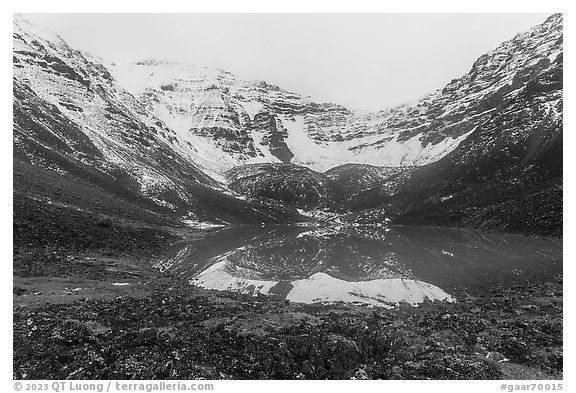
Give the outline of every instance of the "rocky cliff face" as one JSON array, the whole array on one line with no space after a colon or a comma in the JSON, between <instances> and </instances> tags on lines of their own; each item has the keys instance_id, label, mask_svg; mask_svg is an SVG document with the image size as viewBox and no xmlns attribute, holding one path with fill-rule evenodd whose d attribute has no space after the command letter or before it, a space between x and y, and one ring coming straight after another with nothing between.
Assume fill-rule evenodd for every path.
<instances>
[{"instance_id":1,"label":"rocky cliff face","mask_svg":"<svg viewBox=\"0 0 576 393\"><path fill-rule=\"evenodd\" d=\"M335 104L314 102L312 99L260 81L243 81L228 72L189 65L150 60L128 65L111 66L110 70L118 82L142 102L147 112L153 114L174 131L180 148L206 170L219 173L239 164L267 162L290 162L321 171L346 163L361 163L385 166L403 166L422 165L434 162L450 152L476 128L518 95L523 87L551 65L562 50L562 15L553 15L541 25L518 35L478 59L467 74L454 80L442 89L431 93L416 102L374 113L354 112Z\"/></svg>"},{"instance_id":2,"label":"rocky cliff face","mask_svg":"<svg viewBox=\"0 0 576 393\"><path fill-rule=\"evenodd\" d=\"M554 60L533 79L523 86L513 99L506 103L452 152L441 160L416 170L396 198L398 204L409 207L397 219L400 223L453 225L550 235L562 234L563 93L563 57L560 53Z\"/></svg>"},{"instance_id":3,"label":"rocky cliff face","mask_svg":"<svg viewBox=\"0 0 576 393\"><path fill-rule=\"evenodd\" d=\"M24 20L16 18L13 31L14 123L14 146L15 166L24 172L48 170L67 181L80 182L96 185L98 190L128 199L139 206L172 217L188 217L186 222L205 221L230 222L257 222L286 219L288 213L253 205L233 196L216 181L199 169L193 160L179 153L177 134L165 125L128 92L118 85L105 67L89 55L71 48L61 39ZM28 185L16 178L15 188L29 193ZM46 184L46 197L53 191L51 184Z\"/></svg>"},{"instance_id":4,"label":"rocky cliff face","mask_svg":"<svg viewBox=\"0 0 576 393\"><path fill-rule=\"evenodd\" d=\"M526 224L510 224L510 219L495 221L491 218L503 209L514 215L513 202L540 193L558 195L561 183L563 17L557 14L527 32L521 33L474 62L470 72L416 102L374 113L352 111L337 104L321 103L262 81L243 81L228 72L190 65L151 60L125 65L103 65L99 60L68 46L62 39L17 17L14 23L14 141L15 163L28 171L37 167L59 176L77 179L151 209L188 222L260 222L299 219L294 208L328 208L340 212L367 210L353 219L369 223L394 213L401 222L465 225L511 229L530 227ZM536 226L554 221L560 202L549 219L537 213ZM420 166L402 188L398 188L416 166ZM494 199L496 195L515 195L515 199ZM252 168L258 168L257 177L251 174ZM543 205L533 209L543 213Z\"/></svg>"},{"instance_id":5,"label":"rocky cliff face","mask_svg":"<svg viewBox=\"0 0 576 393\"><path fill-rule=\"evenodd\" d=\"M367 224L381 223L392 216L396 223L418 225L447 225L558 236L562 231L562 174L563 86L562 17L554 14L543 24L510 40L478 60L467 75L450 83L443 91L420 102L431 121L423 128L406 128L397 138L413 138L412 131L423 144L445 143L447 137L465 137L456 148L435 162L419 167L409 176L410 168L398 168L397 174L389 168L347 164L325 172L334 185L328 194L346 196L333 199L347 202L345 211L356 212L341 219ZM417 115L408 120L417 121Z\"/></svg>"}]
</instances>

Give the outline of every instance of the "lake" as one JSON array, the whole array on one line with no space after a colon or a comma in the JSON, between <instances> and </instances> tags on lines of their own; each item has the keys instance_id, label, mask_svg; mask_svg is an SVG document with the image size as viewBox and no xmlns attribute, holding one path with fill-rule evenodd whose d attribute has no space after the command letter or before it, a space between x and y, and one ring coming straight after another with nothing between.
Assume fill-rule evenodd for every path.
<instances>
[{"instance_id":1,"label":"lake","mask_svg":"<svg viewBox=\"0 0 576 393\"><path fill-rule=\"evenodd\" d=\"M313 303L345 302L392 308L402 301L416 306L425 300L454 301L465 295L467 290L488 291L495 288L512 287L528 282L551 280L562 272L562 240L555 238L532 237L508 234L489 234L477 231L442 228L402 227L379 228L369 227L324 227L278 226L258 227L245 226L222 229L201 239L174 244L153 265L160 270L185 279L191 284L208 289L237 292L254 295L261 294L278 296L294 302Z\"/></svg>"}]
</instances>

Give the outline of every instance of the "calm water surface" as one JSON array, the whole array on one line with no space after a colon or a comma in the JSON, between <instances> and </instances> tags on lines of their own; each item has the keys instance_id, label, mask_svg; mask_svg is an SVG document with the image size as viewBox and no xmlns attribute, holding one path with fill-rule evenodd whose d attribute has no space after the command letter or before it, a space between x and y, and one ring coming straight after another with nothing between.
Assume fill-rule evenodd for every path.
<instances>
[{"instance_id":1,"label":"calm water surface","mask_svg":"<svg viewBox=\"0 0 576 393\"><path fill-rule=\"evenodd\" d=\"M248 294L268 294L282 297L291 301L309 303L338 301L388 307L404 301L416 305L426 298L433 300L453 301L468 290L481 291L501 287L511 287L528 282L552 280L562 271L562 240L517 235L489 234L475 231L438 228L404 227L382 228L361 227L357 228L310 228L291 226L239 227L225 229L198 240L174 244L155 264L158 269L183 277L192 284L209 289L238 292Z\"/></svg>"}]
</instances>

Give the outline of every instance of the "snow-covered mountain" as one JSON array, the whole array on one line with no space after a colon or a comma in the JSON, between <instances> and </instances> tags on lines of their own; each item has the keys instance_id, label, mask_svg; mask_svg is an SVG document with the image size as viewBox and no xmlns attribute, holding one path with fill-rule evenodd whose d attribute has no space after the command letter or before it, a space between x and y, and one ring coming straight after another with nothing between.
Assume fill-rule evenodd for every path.
<instances>
[{"instance_id":1,"label":"snow-covered mountain","mask_svg":"<svg viewBox=\"0 0 576 393\"><path fill-rule=\"evenodd\" d=\"M398 219L400 223L464 226L487 229L548 235L560 235L562 231L563 197L563 57L561 53L534 79L521 88L514 98L496 112L452 152L438 161L415 170L395 197L399 205L407 208Z\"/></svg>"},{"instance_id":2,"label":"snow-covered mountain","mask_svg":"<svg viewBox=\"0 0 576 393\"><path fill-rule=\"evenodd\" d=\"M221 223L248 223L304 219L296 213L296 207L324 208L334 205L340 213L386 205L363 215L362 222L386 219L389 210L408 218L404 210L418 212L417 205L438 199L456 201L455 195L463 195L463 209L473 210L480 201L468 192L482 181L468 182L466 173L482 173L481 179L496 184L530 184L529 188L516 187L515 192L542 192L549 178L561 183L561 173L549 152L561 152L563 17L557 13L538 26L520 34L479 58L468 73L416 102L377 112L354 112L338 104L322 103L262 81L244 81L226 71L150 59L133 64L103 64L100 60L71 47L59 37L16 16L13 35L14 109L14 156L17 170L27 174L34 170L76 182L82 182L129 200L148 211L198 226L207 221ZM401 201L389 202L404 181ZM509 188L495 187L493 194L510 196ZM519 167L514 161L529 154ZM417 165L422 168L406 179ZM300 181L305 172L310 183ZM501 210L494 208L487 220ZM286 200L302 203L291 206ZM257 176L249 175L257 167ZM23 187L23 196L31 192ZM552 143L555 150L546 149Z\"/></svg>"},{"instance_id":3,"label":"snow-covered mountain","mask_svg":"<svg viewBox=\"0 0 576 393\"><path fill-rule=\"evenodd\" d=\"M228 72L183 64L149 60L127 65L114 65L109 68L119 84L133 94L145 107L147 111L163 121L166 126L175 131L179 150L209 173L221 173L235 166L254 163L277 162L292 163L320 171L351 162L390 166L420 165L432 162L450 151L463 138L463 134L428 143L421 143L419 133L413 137L406 137L404 123L423 108L404 106L377 113L353 112L337 104L314 102L311 98L287 91L262 81L243 81ZM429 104L429 96L421 101Z\"/></svg>"},{"instance_id":4,"label":"snow-covered mountain","mask_svg":"<svg viewBox=\"0 0 576 393\"><path fill-rule=\"evenodd\" d=\"M321 171L346 163L361 163L385 166L404 166L423 165L436 161L451 151L479 125L486 121L496 111L515 97L523 86L548 68L562 50L562 15L552 16L542 24L516 36L478 59L467 74L455 79L442 89L432 92L416 102L377 112L355 112L336 104L315 102L312 98L300 95L262 81L244 81L225 71L184 64L151 60L125 65L110 65L109 70L119 84L133 94L149 113L160 119L167 129L174 130L175 146L182 155L187 156L207 171L219 173L241 164L268 162L289 162Z\"/></svg>"},{"instance_id":5,"label":"snow-covered mountain","mask_svg":"<svg viewBox=\"0 0 576 393\"><path fill-rule=\"evenodd\" d=\"M15 17L13 36L13 97L14 117L13 136L15 168L23 173L47 171L75 184L86 183L105 191L166 216L185 218L185 222L219 221L228 222L265 222L286 219L291 213L273 207L258 206L232 195L217 181L203 172L190 157L181 155L174 145L181 143L172 129L168 128L127 91L118 85L107 69L96 59L87 54L71 48L62 39L23 19ZM15 181L15 187L18 191L26 182ZM46 189L42 198L54 196ZM50 189L57 181L53 181L45 186ZM30 196L31 191L22 189L24 195Z\"/></svg>"}]
</instances>

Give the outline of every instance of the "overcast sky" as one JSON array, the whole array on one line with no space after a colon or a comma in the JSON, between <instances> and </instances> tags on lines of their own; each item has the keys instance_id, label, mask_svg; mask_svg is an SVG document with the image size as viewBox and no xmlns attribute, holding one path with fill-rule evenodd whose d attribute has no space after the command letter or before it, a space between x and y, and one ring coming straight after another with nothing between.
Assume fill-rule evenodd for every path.
<instances>
[{"instance_id":1,"label":"overcast sky","mask_svg":"<svg viewBox=\"0 0 576 393\"><path fill-rule=\"evenodd\" d=\"M416 99L466 73L478 57L516 34L544 21L548 14L36 14L27 16L62 36L72 46L100 57L106 62L122 62L153 58L181 61L225 69L244 79L261 79L298 93L310 95L316 100L340 103L350 108L374 110L383 109Z\"/></svg>"}]
</instances>

